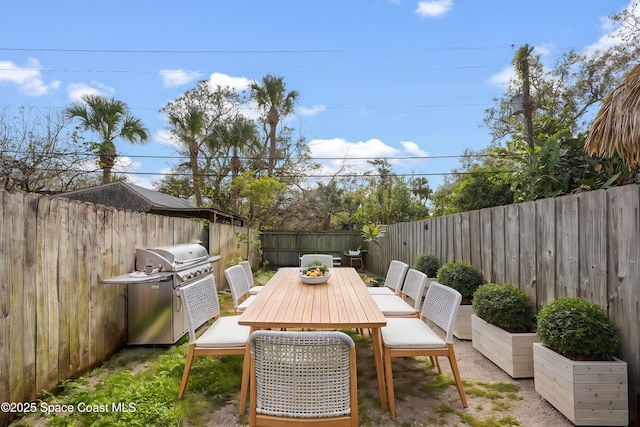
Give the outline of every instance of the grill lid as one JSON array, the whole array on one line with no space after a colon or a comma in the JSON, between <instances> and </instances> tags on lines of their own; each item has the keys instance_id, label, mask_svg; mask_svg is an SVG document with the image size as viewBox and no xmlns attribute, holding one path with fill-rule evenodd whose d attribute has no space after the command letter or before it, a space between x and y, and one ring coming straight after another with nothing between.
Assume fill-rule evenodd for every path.
<instances>
[{"instance_id":1,"label":"grill lid","mask_svg":"<svg viewBox=\"0 0 640 427\"><path fill-rule=\"evenodd\" d=\"M210 257L206 248L198 244L185 244L169 245L146 249L136 249L136 270L141 271L145 265L160 266L162 271L176 271L190 266L197 263L207 261Z\"/></svg>"}]
</instances>

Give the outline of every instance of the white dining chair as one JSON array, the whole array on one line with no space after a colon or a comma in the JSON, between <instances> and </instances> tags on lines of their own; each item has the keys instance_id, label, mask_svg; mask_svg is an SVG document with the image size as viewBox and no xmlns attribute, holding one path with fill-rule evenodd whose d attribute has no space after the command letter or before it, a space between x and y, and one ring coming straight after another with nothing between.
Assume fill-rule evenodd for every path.
<instances>
[{"instance_id":1,"label":"white dining chair","mask_svg":"<svg viewBox=\"0 0 640 427\"><path fill-rule=\"evenodd\" d=\"M249 339L251 354L250 426L295 426L313 424L321 426L337 426L354 427L358 426L357 378L355 343L346 333L335 331L300 332L289 332L260 330L251 334Z\"/></svg>"},{"instance_id":2,"label":"white dining chair","mask_svg":"<svg viewBox=\"0 0 640 427\"><path fill-rule=\"evenodd\" d=\"M438 356L444 356L448 358L463 407L468 406L455 356L454 347L453 332L457 314L462 298L461 294L456 290L436 282L431 282L419 318L387 318L387 325L381 328L383 348L383 355L391 420L396 418L392 366L392 357L404 357L429 356L437 368L439 373L442 373L441 367L438 361ZM444 339L434 332L426 322L431 322L443 331L445 335Z\"/></svg>"},{"instance_id":3,"label":"white dining chair","mask_svg":"<svg viewBox=\"0 0 640 427\"><path fill-rule=\"evenodd\" d=\"M403 282L409 268L408 264L397 260L392 260L388 268L384 284L382 287L367 287L367 290L373 295L398 295L401 290Z\"/></svg>"},{"instance_id":4,"label":"white dining chair","mask_svg":"<svg viewBox=\"0 0 640 427\"><path fill-rule=\"evenodd\" d=\"M249 282L243 266L238 264L227 268L224 272L225 278L226 278L230 288L234 305L234 314L241 314L251 303L255 299L256 295L250 295L249 290Z\"/></svg>"},{"instance_id":5,"label":"white dining chair","mask_svg":"<svg viewBox=\"0 0 640 427\"><path fill-rule=\"evenodd\" d=\"M314 262L319 262L323 265L328 268L333 268L333 256L328 254L303 254L300 259L300 267L306 267Z\"/></svg>"},{"instance_id":6,"label":"white dining chair","mask_svg":"<svg viewBox=\"0 0 640 427\"><path fill-rule=\"evenodd\" d=\"M239 263L244 269L247 278L249 289L249 295L257 295L265 286L259 285L255 285L254 277L250 262L245 260Z\"/></svg>"},{"instance_id":7,"label":"white dining chair","mask_svg":"<svg viewBox=\"0 0 640 427\"><path fill-rule=\"evenodd\" d=\"M189 332L189 345L181 383L178 394L178 399L183 399L194 358L198 356L245 355L247 341L250 334L250 327L239 325L238 320L239 316L220 316L220 308L217 291L213 275L205 281L197 281L179 288L179 295L186 318ZM240 406L240 415L244 415L249 382L250 364L250 357L245 356L241 383ZM196 333L201 326L213 319L213 323L198 337Z\"/></svg>"},{"instance_id":8,"label":"white dining chair","mask_svg":"<svg viewBox=\"0 0 640 427\"><path fill-rule=\"evenodd\" d=\"M423 298L422 297L427 284L427 275L415 269L409 269L406 275L402 288L401 295L397 295L393 294L389 295L371 295L378 307L386 317L418 317L420 311ZM408 297L414 304L409 304L406 300Z\"/></svg>"}]
</instances>

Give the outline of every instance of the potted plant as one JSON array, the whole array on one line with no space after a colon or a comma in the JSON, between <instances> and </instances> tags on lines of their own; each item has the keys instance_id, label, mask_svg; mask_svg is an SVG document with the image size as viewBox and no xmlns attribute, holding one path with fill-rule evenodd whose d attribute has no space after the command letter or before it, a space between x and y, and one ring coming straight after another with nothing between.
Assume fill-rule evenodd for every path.
<instances>
[{"instance_id":1,"label":"potted plant","mask_svg":"<svg viewBox=\"0 0 640 427\"><path fill-rule=\"evenodd\" d=\"M436 281L438 269L442 266L439 260L436 256L428 254L420 254L415 260L413 268L426 274L428 278L432 278Z\"/></svg>"},{"instance_id":2,"label":"potted plant","mask_svg":"<svg viewBox=\"0 0 640 427\"><path fill-rule=\"evenodd\" d=\"M442 265L437 257L433 255L429 254L422 254L417 256L414 262L413 268L417 270L422 272L427 275L427 283L424 291L425 296L429 286L432 281L437 281L437 271Z\"/></svg>"},{"instance_id":3,"label":"potted plant","mask_svg":"<svg viewBox=\"0 0 640 427\"><path fill-rule=\"evenodd\" d=\"M482 285L482 279L480 273L470 264L463 262L448 262L438 269L437 275L438 283L451 287L459 291L462 296L462 302L458 312L456 323L454 330L454 336L462 340L471 340L471 315L473 314L472 301L474 292Z\"/></svg>"},{"instance_id":4,"label":"potted plant","mask_svg":"<svg viewBox=\"0 0 640 427\"><path fill-rule=\"evenodd\" d=\"M472 301L472 306L475 313L471 315L472 333L472 346L513 378L528 378L533 377L533 343L540 341L535 331L536 327L536 309L532 300L520 289L510 284L502 284L488 283L480 286L474 293Z\"/></svg>"},{"instance_id":5,"label":"potted plant","mask_svg":"<svg viewBox=\"0 0 640 427\"><path fill-rule=\"evenodd\" d=\"M563 297L556 300L541 309L538 314L537 329L541 342L533 344L535 390L545 399L576 425L629 425L628 405L628 386L627 363L615 357L621 342L621 333L606 315L600 306L578 298Z\"/></svg>"}]
</instances>

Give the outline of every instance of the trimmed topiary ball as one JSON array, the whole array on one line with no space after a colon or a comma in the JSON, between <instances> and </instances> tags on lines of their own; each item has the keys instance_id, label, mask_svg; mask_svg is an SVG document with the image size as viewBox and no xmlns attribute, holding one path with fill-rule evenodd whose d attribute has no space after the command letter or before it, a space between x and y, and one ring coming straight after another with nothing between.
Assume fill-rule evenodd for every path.
<instances>
[{"instance_id":1,"label":"trimmed topiary ball","mask_svg":"<svg viewBox=\"0 0 640 427\"><path fill-rule=\"evenodd\" d=\"M428 254L421 254L415 260L413 268L424 273L427 277L432 278L436 277L438 269L442 266L439 260L436 256Z\"/></svg>"},{"instance_id":2,"label":"trimmed topiary ball","mask_svg":"<svg viewBox=\"0 0 640 427\"><path fill-rule=\"evenodd\" d=\"M448 262L441 267L437 273L438 282L442 284L458 290L462 294L463 304L470 304L472 300L473 294L482 284L482 279L480 274L472 265L462 262Z\"/></svg>"},{"instance_id":3,"label":"trimmed topiary ball","mask_svg":"<svg viewBox=\"0 0 640 427\"><path fill-rule=\"evenodd\" d=\"M536 312L535 305L524 292L524 291L509 284L502 284L488 283L480 286L473 294L472 305L476 315L487 322L512 333L523 332L531 332L535 331L536 325Z\"/></svg>"},{"instance_id":4,"label":"trimmed topiary ball","mask_svg":"<svg viewBox=\"0 0 640 427\"><path fill-rule=\"evenodd\" d=\"M575 360L612 360L619 348L622 338L620 331L606 315L600 306L578 298L563 297L556 300L542 308L538 314L537 331L542 343L552 350L568 358Z\"/></svg>"}]
</instances>

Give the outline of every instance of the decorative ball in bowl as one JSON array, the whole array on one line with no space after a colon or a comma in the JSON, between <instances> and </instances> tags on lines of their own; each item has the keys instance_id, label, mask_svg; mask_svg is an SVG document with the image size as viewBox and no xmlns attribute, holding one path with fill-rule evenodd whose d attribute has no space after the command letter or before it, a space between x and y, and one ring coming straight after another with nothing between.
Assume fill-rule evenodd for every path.
<instances>
[{"instance_id":1,"label":"decorative ball in bowl","mask_svg":"<svg viewBox=\"0 0 640 427\"><path fill-rule=\"evenodd\" d=\"M319 284L326 283L329 279L330 275L330 271L326 267L322 266L310 266L306 267L303 267L299 275L302 282L306 284Z\"/></svg>"}]
</instances>

